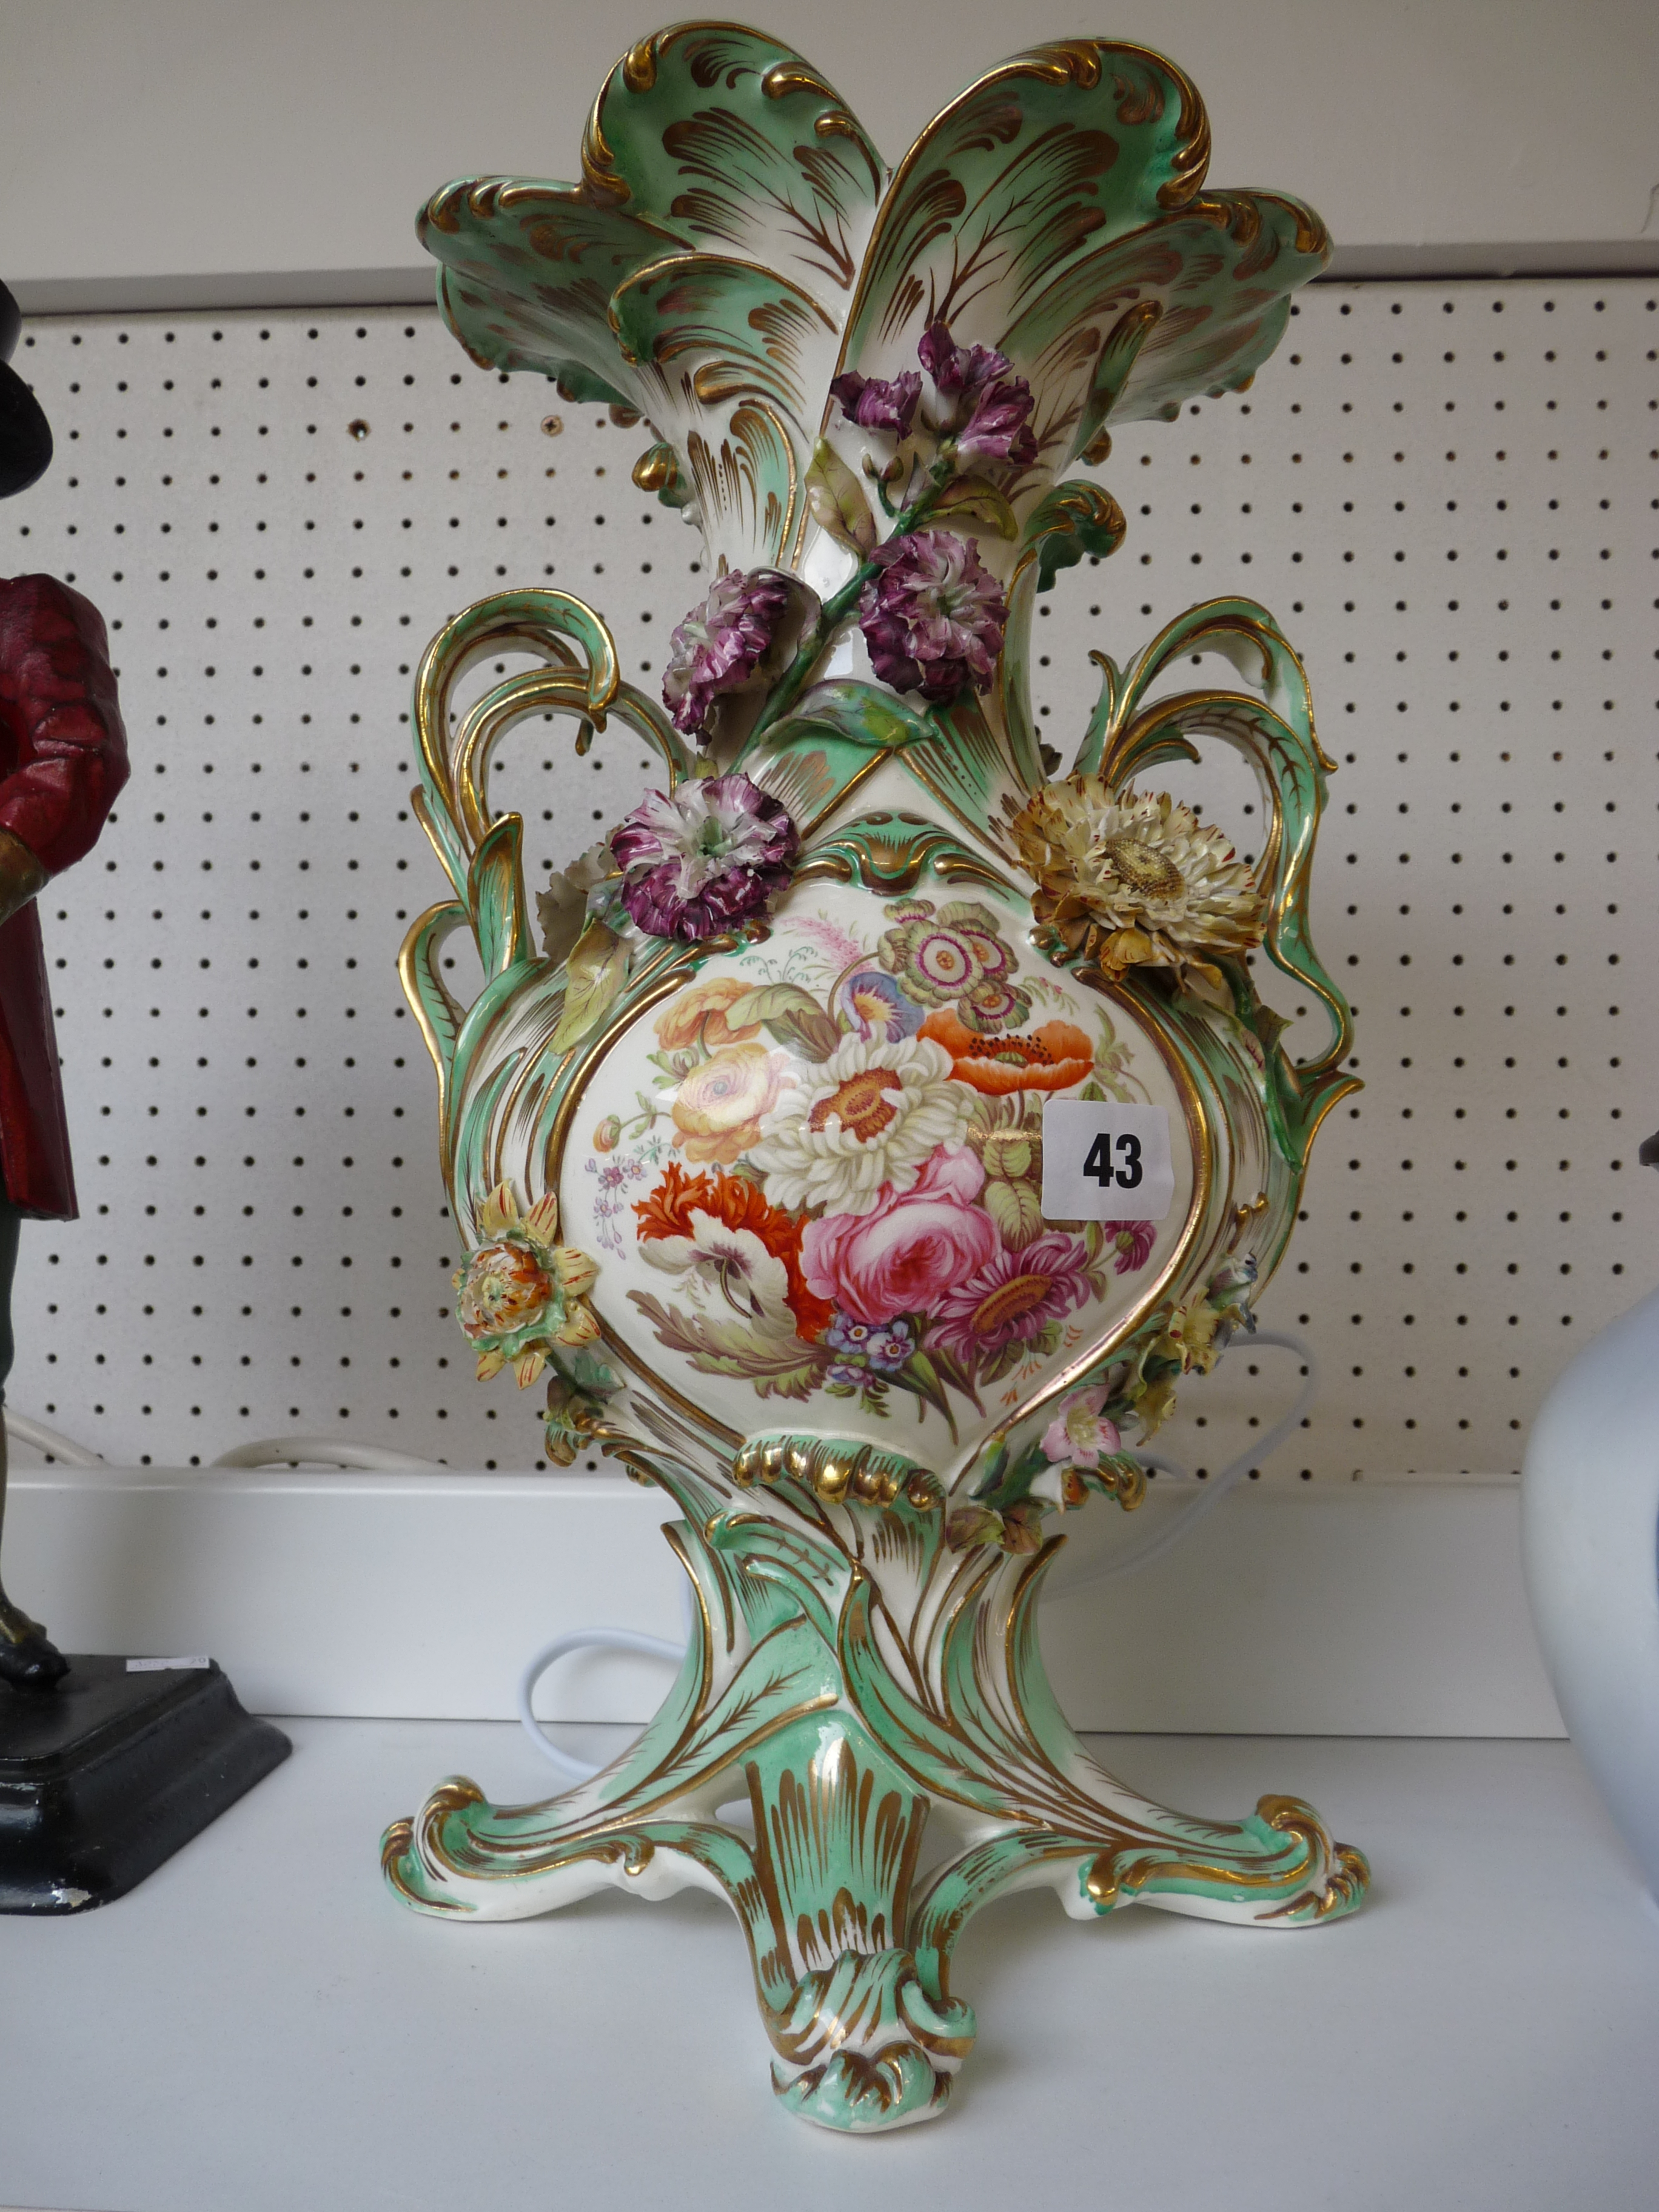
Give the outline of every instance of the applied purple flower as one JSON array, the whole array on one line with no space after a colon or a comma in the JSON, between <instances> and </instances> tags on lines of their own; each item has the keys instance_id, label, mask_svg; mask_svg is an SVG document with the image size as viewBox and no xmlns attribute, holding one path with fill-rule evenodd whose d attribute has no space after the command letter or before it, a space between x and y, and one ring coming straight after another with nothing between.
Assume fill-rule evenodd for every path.
<instances>
[{"instance_id":1,"label":"applied purple flower","mask_svg":"<svg viewBox=\"0 0 1659 2212\"><path fill-rule=\"evenodd\" d=\"M957 347L942 319L929 325L918 344L919 356L941 398L951 403L939 427L948 434L954 433L960 455L970 459L1012 460L1024 467L1036 463L1038 449L1028 422L1035 404L1027 380L1013 374L1008 358L997 349L980 346Z\"/></svg>"},{"instance_id":2,"label":"applied purple flower","mask_svg":"<svg viewBox=\"0 0 1659 2212\"><path fill-rule=\"evenodd\" d=\"M1028 422L1034 404L1028 383L1022 378L1010 378L982 390L968 425L957 435L957 452L963 457L1011 460L1022 466L1033 465L1038 458L1037 443Z\"/></svg>"},{"instance_id":3,"label":"applied purple flower","mask_svg":"<svg viewBox=\"0 0 1659 2212\"><path fill-rule=\"evenodd\" d=\"M676 727L687 736L705 736L711 708L718 698L745 689L761 672L790 616L795 590L792 578L776 570L732 571L719 579L703 601L672 631L661 691Z\"/></svg>"},{"instance_id":4,"label":"applied purple flower","mask_svg":"<svg viewBox=\"0 0 1659 2212\"><path fill-rule=\"evenodd\" d=\"M855 372L846 373L832 380L829 391L840 402L846 419L863 428L889 431L902 438L908 435L921 389L920 374L908 370L891 380L863 377Z\"/></svg>"},{"instance_id":5,"label":"applied purple flower","mask_svg":"<svg viewBox=\"0 0 1659 2212\"><path fill-rule=\"evenodd\" d=\"M975 345L959 347L952 340L947 324L937 319L925 331L918 345L918 356L940 394L965 394L970 404L984 387L1010 374L1012 365L1006 356L995 349Z\"/></svg>"},{"instance_id":6,"label":"applied purple flower","mask_svg":"<svg viewBox=\"0 0 1659 2212\"><path fill-rule=\"evenodd\" d=\"M638 927L654 936L697 942L762 909L787 884L799 842L795 825L781 803L741 775L686 779L671 797L651 792L611 836L611 851L624 876L620 897Z\"/></svg>"},{"instance_id":7,"label":"applied purple flower","mask_svg":"<svg viewBox=\"0 0 1659 2212\"><path fill-rule=\"evenodd\" d=\"M1007 608L999 582L981 564L971 542L944 529L925 529L887 541L872 556L880 573L865 584L860 602L860 623L877 676L896 690L918 691L929 700L944 702L954 698L969 684L981 691L989 688L1003 641Z\"/></svg>"}]
</instances>

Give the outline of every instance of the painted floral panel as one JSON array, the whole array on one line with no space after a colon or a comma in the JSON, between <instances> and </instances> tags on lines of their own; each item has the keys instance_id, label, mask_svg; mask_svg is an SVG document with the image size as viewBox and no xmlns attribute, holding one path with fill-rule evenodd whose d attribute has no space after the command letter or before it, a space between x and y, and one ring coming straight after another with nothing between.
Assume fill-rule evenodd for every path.
<instances>
[{"instance_id":1,"label":"painted floral panel","mask_svg":"<svg viewBox=\"0 0 1659 2212\"><path fill-rule=\"evenodd\" d=\"M999 1417L1107 1333L1151 1285L1182 1231L1191 1192L1182 1143L1176 1204L1164 1223L1050 1223L1041 1210L1043 1105L1054 1096L1163 1103L1180 1127L1181 1108L1161 1056L1124 1006L1084 989L1021 948L1029 920L991 892L883 899L853 889L794 898L764 942L709 961L694 982L634 1026L599 1064L581 1105L586 1139L568 1152L562 1203L603 1267L626 1270L633 1323L610 1311L635 1358L741 1433L812 1401L812 1420L879 1437L896 1421L935 1426L941 1444Z\"/></svg>"}]
</instances>

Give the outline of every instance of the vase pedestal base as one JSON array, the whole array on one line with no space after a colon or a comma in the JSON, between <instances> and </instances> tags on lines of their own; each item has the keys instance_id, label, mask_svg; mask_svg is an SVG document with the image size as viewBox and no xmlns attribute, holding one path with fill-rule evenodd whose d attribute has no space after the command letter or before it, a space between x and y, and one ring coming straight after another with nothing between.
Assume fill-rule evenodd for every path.
<instances>
[{"instance_id":1,"label":"vase pedestal base","mask_svg":"<svg viewBox=\"0 0 1659 2212\"><path fill-rule=\"evenodd\" d=\"M1269 1796L1241 1820L1197 1820L1146 1800L1097 1765L1059 1712L1042 1670L1036 1636L1036 1595L1056 1539L1034 1557L945 1550L937 1509L826 1507L804 1492L738 1498L668 1530L700 1598L695 1632L676 1688L640 1741L602 1773L545 1804L496 1808L465 1778L452 1778L383 1839L383 1868L396 1893L416 1908L456 1920L532 1917L612 1886L650 1901L692 1885L725 1898L745 1929L778 2098L798 2115L837 2130L862 2132L912 2124L942 2113L976 2032L973 2010L950 1986L950 1960L963 1928L981 1906L1021 1888L1051 1887L1069 1915L1087 1921L1135 1904L1271 1929L1319 1925L1355 1908L1369 1878L1362 1854L1333 1841L1310 1806ZM746 1802L753 1832L719 1815Z\"/></svg>"}]
</instances>

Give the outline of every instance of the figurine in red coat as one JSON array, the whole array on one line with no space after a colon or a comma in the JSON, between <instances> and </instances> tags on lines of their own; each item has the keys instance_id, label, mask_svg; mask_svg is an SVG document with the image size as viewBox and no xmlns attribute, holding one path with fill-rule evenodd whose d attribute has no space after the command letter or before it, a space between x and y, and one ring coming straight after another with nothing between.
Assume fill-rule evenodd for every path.
<instances>
[{"instance_id":1,"label":"figurine in red coat","mask_svg":"<svg viewBox=\"0 0 1659 2212\"><path fill-rule=\"evenodd\" d=\"M36 896L51 878L90 850L129 769L103 621L89 601L47 575L0 580L0 1404L13 1353L9 1301L21 1218L72 1218L77 1213ZM42 473L52 456L51 431L31 392L7 364L19 333L19 312L9 290L0 283L0 498L25 489ZM42 1628L8 1599L0 1583L0 1680L21 1688L50 1689L66 1668ZM0 1425L0 1524L5 1499L5 1432Z\"/></svg>"}]
</instances>

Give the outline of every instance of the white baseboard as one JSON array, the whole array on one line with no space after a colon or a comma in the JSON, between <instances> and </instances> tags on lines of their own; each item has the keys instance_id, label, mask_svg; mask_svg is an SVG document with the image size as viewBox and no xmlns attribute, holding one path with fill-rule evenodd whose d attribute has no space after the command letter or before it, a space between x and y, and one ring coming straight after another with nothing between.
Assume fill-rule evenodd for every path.
<instances>
[{"instance_id":1,"label":"white baseboard","mask_svg":"<svg viewBox=\"0 0 1659 2212\"><path fill-rule=\"evenodd\" d=\"M516 1676L535 1650L566 1630L602 1623L678 1637L679 1571L658 1531L666 1501L618 1476L50 1469L14 1469L6 1546L7 1584L67 1648L148 1655L213 1652L252 1709L280 1715L508 1717ZM1512 1483L1447 1480L1236 1492L1189 1537L1140 1574L1046 1605L1042 1638L1057 1692L1074 1724L1090 1730L1546 1737L1565 1732L1533 1638L1519 1572L1517 1489ZM662 1668L648 1661L598 1655L563 1662L538 1701L551 1718L641 1722L661 1695ZM1122 1518L1098 1506L1073 1521L1073 1541L1092 1553L1123 1540ZM1129 1531L1135 1535L1184 1501L1152 1496Z\"/></svg>"}]
</instances>

